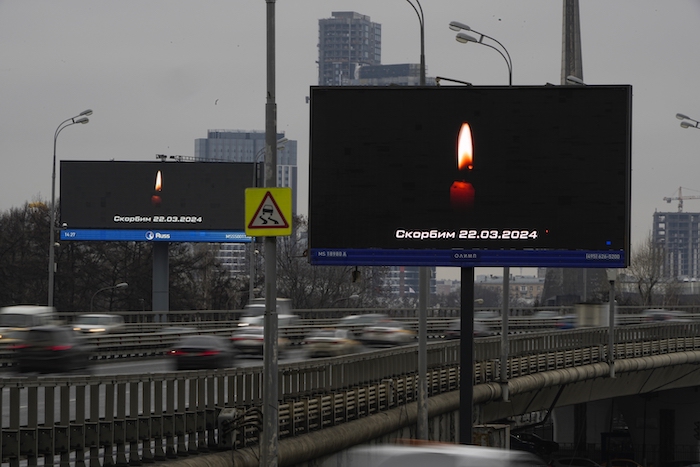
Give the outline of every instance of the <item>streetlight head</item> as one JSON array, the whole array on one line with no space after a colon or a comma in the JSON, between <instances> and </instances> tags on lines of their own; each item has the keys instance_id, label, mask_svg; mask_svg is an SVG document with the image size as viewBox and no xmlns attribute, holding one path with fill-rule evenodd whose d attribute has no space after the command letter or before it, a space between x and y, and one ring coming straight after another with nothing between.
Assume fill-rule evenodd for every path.
<instances>
[{"instance_id":1,"label":"streetlight head","mask_svg":"<svg viewBox=\"0 0 700 467\"><path fill-rule=\"evenodd\" d=\"M90 120L86 117L81 117L74 120L74 123L87 124L89 121Z\"/></svg>"},{"instance_id":2,"label":"streetlight head","mask_svg":"<svg viewBox=\"0 0 700 467\"><path fill-rule=\"evenodd\" d=\"M93 112L92 109L87 109L80 113L79 116L87 116L92 115Z\"/></svg>"},{"instance_id":3,"label":"streetlight head","mask_svg":"<svg viewBox=\"0 0 700 467\"><path fill-rule=\"evenodd\" d=\"M115 285L115 288L124 288L128 287L128 283L124 282L122 282Z\"/></svg>"},{"instance_id":4,"label":"streetlight head","mask_svg":"<svg viewBox=\"0 0 700 467\"><path fill-rule=\"evenodd\" d=\"M580 78L576 76L572 75L570 75L566 77L566 81L569 83L580 85L585 85L584 81Z\"/></svg>"},{"instance_id":5,"label":"streetlight head","mask_svg":"<svg viewBox=\"0 0 700 467\"><path fill-rule=\"evenodd\" d=\"M694 125L688 121L682 121L680 124L681 127L684 128L688 128L696 126Z\"/></svg>"},{"instance_id":6,"label":"streetlight head","mask_svg":"<svg viewBox=\"0 0 700 467\"><path fill-rule=\"evenodd\" d=\"M682 120L686 119L690 119L689 117L683 114L679 113L677 113L676 116L677 119Z\"/></svg>"},{"instance_id":7,"label":"streetlight head","mask_svg":"<svg viewBox=\"0 0 700 467\"><path fill-rule=\"evenodd\" d=\"M475 42L475 43L479 41L474 37L465 33L463 33L459 32L456 36L456 40L461 43Z\"/></svg>"},{"instance_id":8,"label":"streetlight head","mask_svg":"<svg viewBox=\"0 0 700 467\"><path fill-rule=\"evenodd\" d=\"M454 31L458 31L463 30L470 31L471 29L469 26L463 23L455 21L451 21L449 24L449 28Z\"/></svg>"}]
</instances>

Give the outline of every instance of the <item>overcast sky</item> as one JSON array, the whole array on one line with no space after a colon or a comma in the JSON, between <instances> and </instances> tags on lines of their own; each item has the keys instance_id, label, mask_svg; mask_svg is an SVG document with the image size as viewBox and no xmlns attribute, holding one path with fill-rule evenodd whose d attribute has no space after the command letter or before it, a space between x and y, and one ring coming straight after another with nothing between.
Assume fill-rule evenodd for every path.
<instances>
[{"instance_id":1,"label":"overcast sky","mask_svg":"<svg viewBox=\"0 0 700 467\"><path fill-rule=\"evenodd\" d=\"M205 137L208 129L265 130L267 4L262 0L166 0L97 2L93 0L0 0L0 211L31 201L50 200L53 136L58 124L88 108L94 109L89 124L71 126L60 133L57 146L58 160L155 160L155 154L194 155L194 139ZM697 32L700 28L700 0L582 0L580 7L584 80L587 84L631 84L633 88L633 147L632 242L637 245L650 232L653 211L677 211L677 201L667 204L662 198L674 196L681 186L685 195L700 195L700 131L681 128L675 116L678 111L700 121L700 104ZM454 19L501 41L513 59L513 85L560 84L561 64L562 0L424 0L427 75L459 79L478 85L506 85L509 79L505 60L489 47L458 43L447 24ZM357 11L382 25L382 64L419 63L420 31L416 14L405 0L277 0L275 7L277 21L276 68L277 129L299 143L299 212L306 214L308 167L309 108L305 98L318 80L318 19L331 17L332 11ZM685 201L683 210L700 212L700 199Z\"/></svg>"}]
</instances>

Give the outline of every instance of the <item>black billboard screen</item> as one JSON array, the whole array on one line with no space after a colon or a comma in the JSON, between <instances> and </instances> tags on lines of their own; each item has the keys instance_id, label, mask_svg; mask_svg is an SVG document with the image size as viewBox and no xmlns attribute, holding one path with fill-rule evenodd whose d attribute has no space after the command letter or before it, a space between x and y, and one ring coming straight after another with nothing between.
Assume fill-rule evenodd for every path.
<instances>
[{"instance_id":1,"label":"black billboard screen","mask_svg":"<svg viewBox=\"0 0 700 467\"><path fill-rule=\"evenodd\" d=\"M194 232L221 231L244 231L245 189L253 185L253 163L205 163L201 162L187 163L100 161L62 161L60 165L60 191L61 223L65 229L95 229L100 231L131 230L152 232L157 231L183 231Z\"/></svg>"},{"instance_id":2,"label":"black billboard screen","mask_svg":"<svg viewBox=\"0 0 700 467\"><path fill-rule=\"evenodd\" d=\"M555 266L624 267L628 260L630 219L631 169L631 86L545 86L533 87L313 87L311 91L311 117L309 231L311 261L316 264L363 264L461 266Z\"/></svg>"}]
</instances>

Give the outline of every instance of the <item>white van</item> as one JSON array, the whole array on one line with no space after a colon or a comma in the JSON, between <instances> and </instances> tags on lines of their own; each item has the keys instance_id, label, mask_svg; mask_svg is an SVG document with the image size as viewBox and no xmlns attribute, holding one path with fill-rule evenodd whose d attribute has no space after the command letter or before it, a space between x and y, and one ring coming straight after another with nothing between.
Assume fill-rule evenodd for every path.
<instances>
[{"instance_id":1,"label":"white van","mask_svg":"<svg viewBox=\"0 0 700 467\"><path fill-rule=\"evenodd\" d=\"M0 344L13 344L21 341L23 332L33 327L52 324L57 322L56 312L55 308L46 306L24 305L18 305L0 308Z\"/></svg>"},{"instance_id":2,"label":"white van","mask_svg":"<svg viewBox=\"0 0 700 467\"><path fill-rule=\"evenodd\" d=\"M261 325L262 316L264 316L266 307L265 302L265 298L255 298L244 307L243 313L238 323L238 327ZM291 299L287 298L276 298L276 309L278 316L280 326L294 324L287 321L293 320L290 318L283 320L281 316L293 316L299 318L292 314Z\"/></svg>"},{"instance_id":3,"label":"white van","mask_svg":"<svg viewBox=\"0 0 700 467\"><path fill-rule=\"evenodd\" d=\"M21 329L50 324L54 324L57 321L55 308L46 306L22 305L5 307L0 308L0 328L17 328Z\"/></svg>"}]
</instances>

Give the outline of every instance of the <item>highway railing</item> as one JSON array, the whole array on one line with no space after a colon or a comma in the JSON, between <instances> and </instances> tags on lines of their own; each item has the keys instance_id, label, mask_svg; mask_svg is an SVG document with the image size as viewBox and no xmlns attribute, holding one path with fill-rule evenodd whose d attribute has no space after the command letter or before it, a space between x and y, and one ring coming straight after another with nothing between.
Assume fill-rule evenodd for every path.
<instances>
[{"instance_id":1,"label":"highway railing","mask_svg":"<svg viewBox=\"0 0 700 467\"><path fill-rule=\"evenodd\" d=\"M58 456L61 465L124 465L170 458L228 447L241 448L258 442L263 385L262 367L107 376L15 377L0 379L1 458L10 465L37 465L39 458L52 465ZM341 357L279 364L280 437L293 436L365 416L415 400L417 389L417 345L411 345ZM607 357L607 329L598 328L567 331L516 334L509 338L508 373L510 377L604 361ZM630 326L615 331L616 359L700 349L700 323L673 323L669 324ZM428 390L430 396L456 390L459 382L459 341L435 341L428 345ZM500 377L500 337L475 339L475 385L495 381Z\"/></svg>"}]
</instances>

